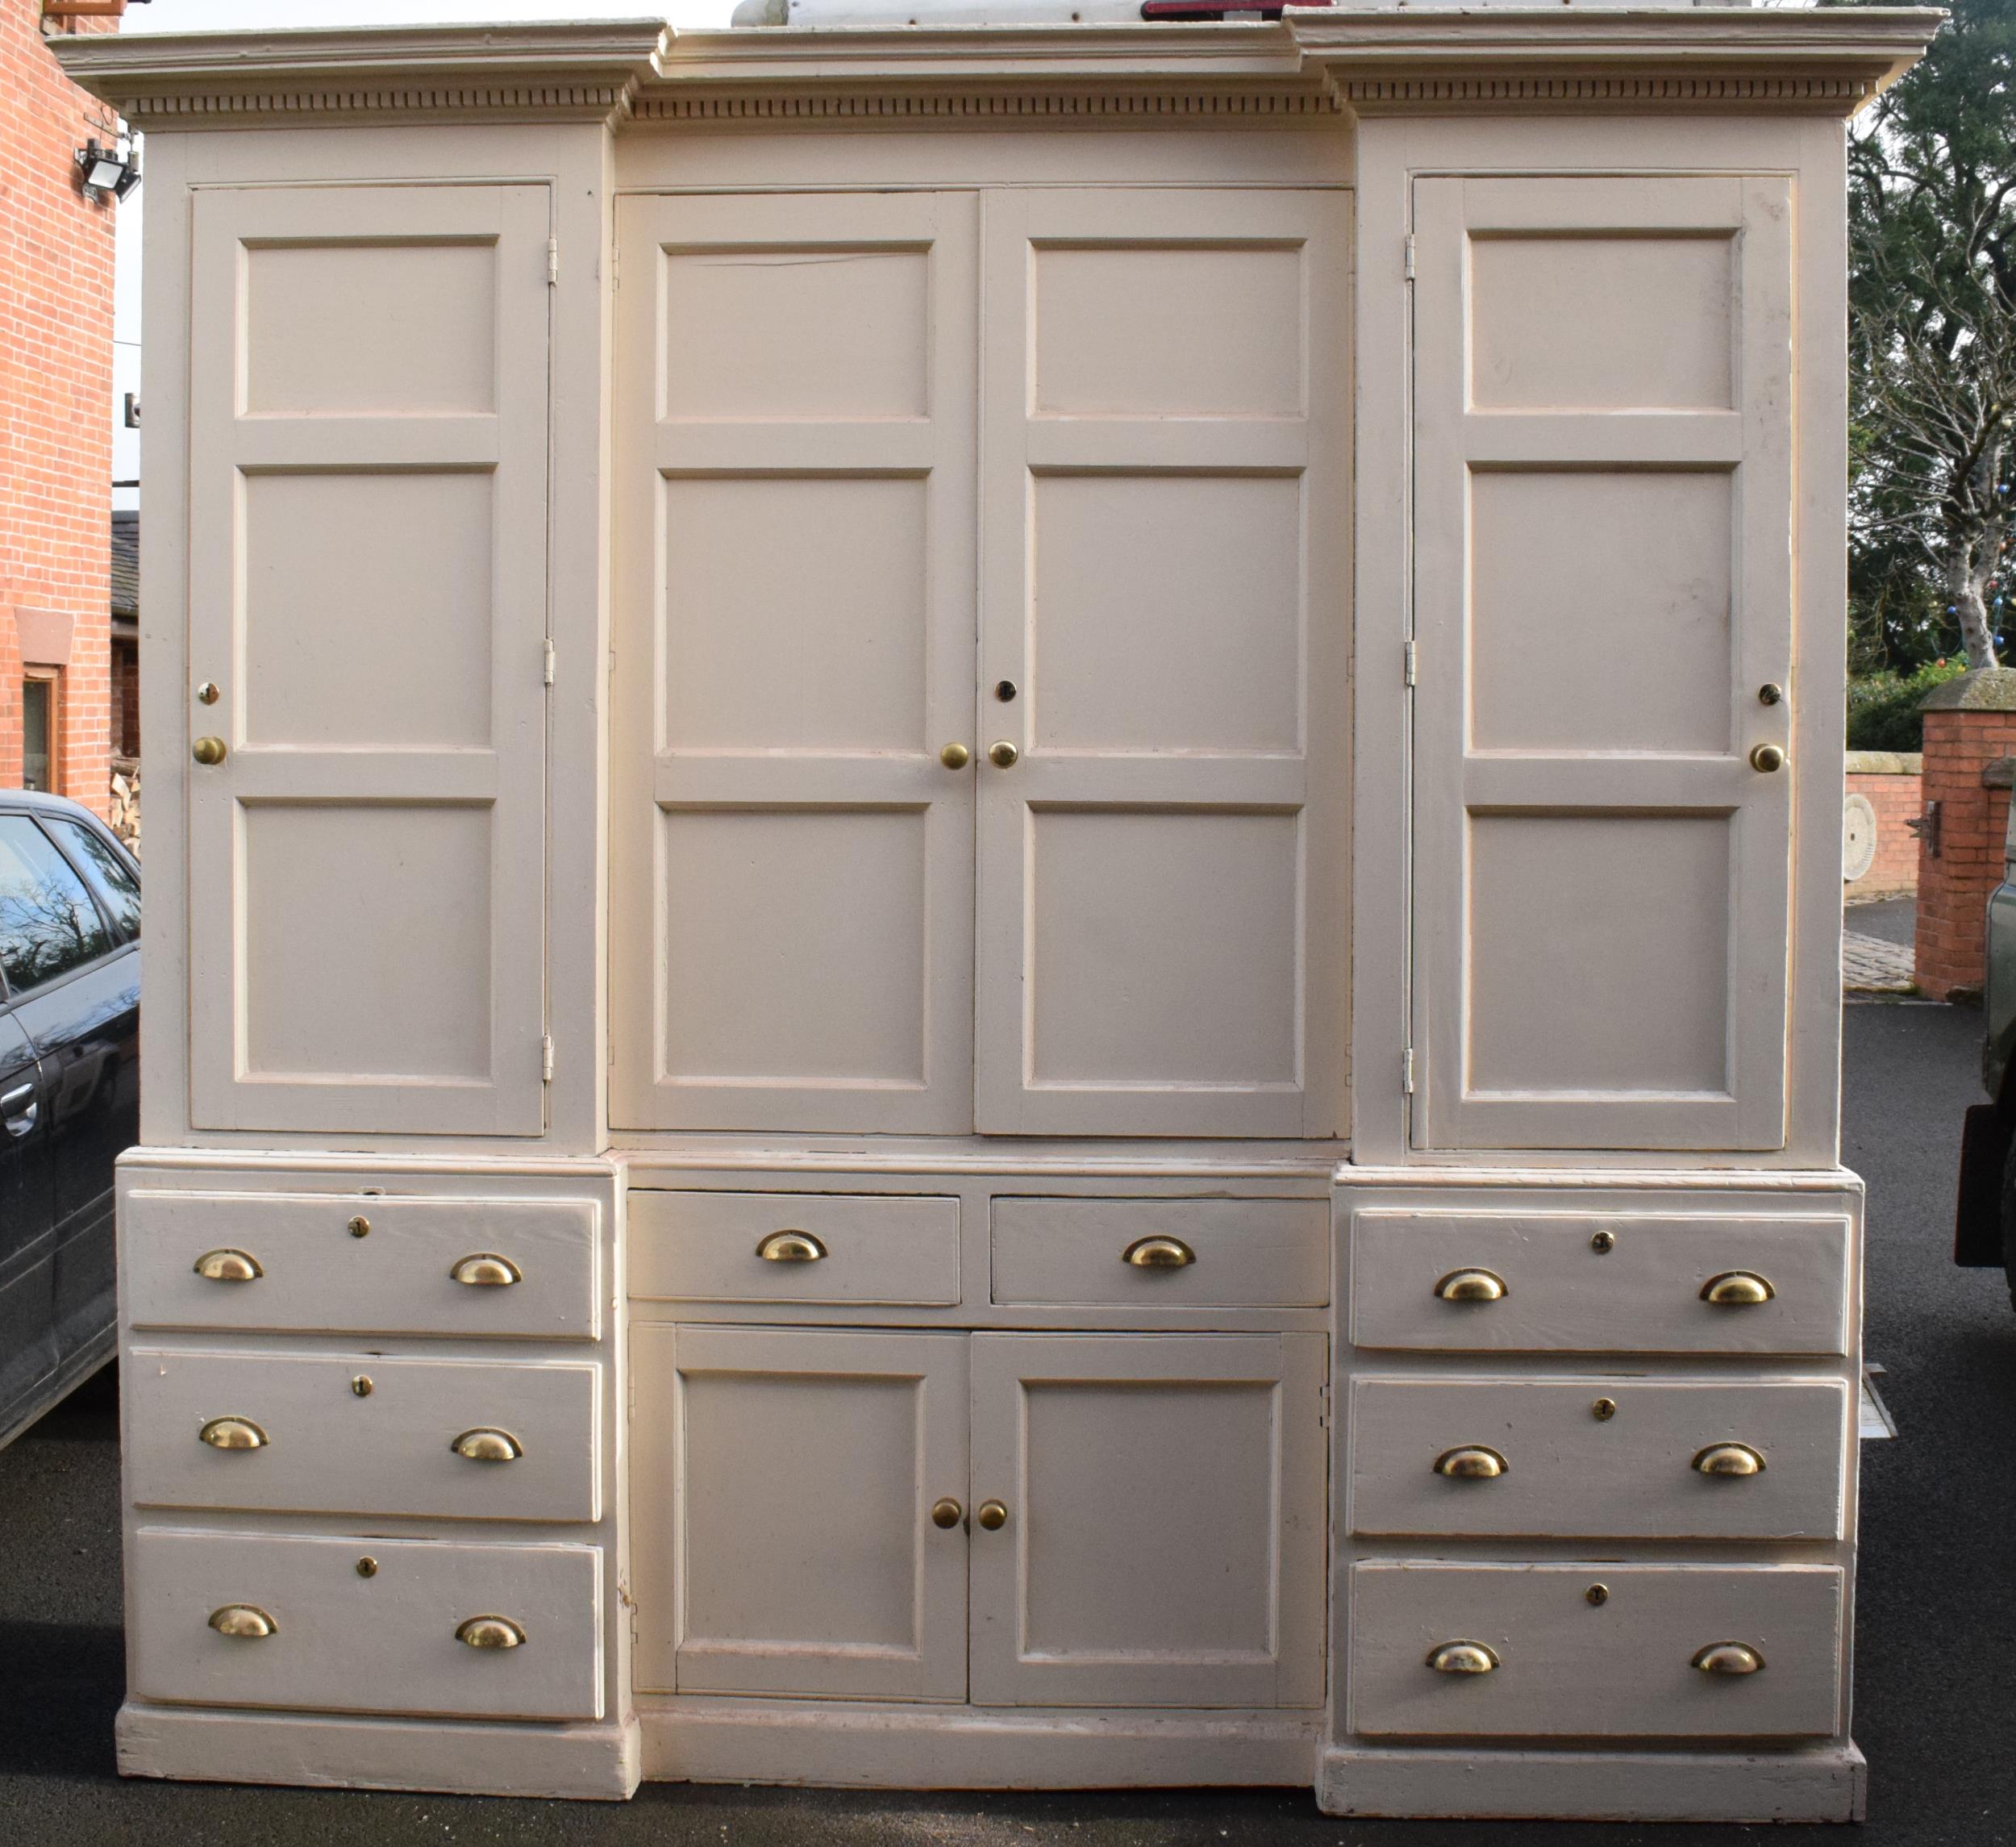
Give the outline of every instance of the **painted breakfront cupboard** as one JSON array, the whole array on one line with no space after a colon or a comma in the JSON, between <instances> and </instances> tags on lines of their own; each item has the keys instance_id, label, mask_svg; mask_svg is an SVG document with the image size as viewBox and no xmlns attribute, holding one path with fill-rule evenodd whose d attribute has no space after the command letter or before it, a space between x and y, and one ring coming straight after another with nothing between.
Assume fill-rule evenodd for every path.
<instances>
[{"instance_id":1,"label":"painted breakfront cupboard","mask_svg":"<svg viewBox=\"0 0 2016 1847\"><path fill-rule=\"evenodd\" d=\"M924 1786L1306 1783L1336 1813L1797 1819L1856 1813L1863 1766L1849 1737L1860 1190L1836 1161L1846 120L1917 55L1929 12L1552 9L1310 12L1272 24L696 32L606 24L58 40L65 64L147 132L148 954L144 1139L122 1179L129 1682L120 1762L139 1774L618 1797L643 1777Z\"/></svg>"}]
</instances>

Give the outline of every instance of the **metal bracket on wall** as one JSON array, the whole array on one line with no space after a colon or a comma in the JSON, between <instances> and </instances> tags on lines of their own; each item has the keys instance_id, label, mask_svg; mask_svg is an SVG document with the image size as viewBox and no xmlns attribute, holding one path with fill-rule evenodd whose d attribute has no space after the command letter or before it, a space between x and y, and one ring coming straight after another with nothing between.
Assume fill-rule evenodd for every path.
<instances>
[{"instance_id":1,"label":"metal bracket on wall","mask_svg":"<svg viewBox=\"0 0 2016 1847\"><path fill-rule=\"evenodd\" d=\"M1937 798L1926 803L1923 814L1906 822L1908 829L1923 843L1930 857L1939 858L1941 855L1943 803Z\"/></svg>"}]
</instances>

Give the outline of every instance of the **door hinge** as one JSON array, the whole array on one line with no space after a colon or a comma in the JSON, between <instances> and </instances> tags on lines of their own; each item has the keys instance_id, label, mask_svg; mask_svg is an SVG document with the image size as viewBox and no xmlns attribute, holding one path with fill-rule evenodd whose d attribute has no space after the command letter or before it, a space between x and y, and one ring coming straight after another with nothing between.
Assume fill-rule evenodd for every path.
<instances>
[{"instance_id":1,"label":"door hinge","mask_svg":"<svg viewBox=\"0 0 2016 1847\"><path fill-rule=\"evenodd\" d=\"M554 1041L550 1035L542 1036L541 1048L541 1082L548 1085L553 1081L555 1064Z\"/></svg>"},{"instance_id":2,"label":"door hinge","mask_svg":"<svg viewBox=\"0 0 2016 1847\"><path fill-rule=\"evenodd\" d=\"M1411 688L1417 685L1417 645L1414 640L1408 640L1403 644L1403 669L1405 686Z\"/></svg>"},{"instance_id":3,"label":"door hinge","mask_svg":"<svg viewBox=\"0 0 2016 1847\"><path fill-rule=\"evenodd\" d=\"M559 279L559 247L556 237L549 236L547 244L547 279L549 286L556 286Z\"/></svg>"},{"instance_id":4,"label":"door hinge","mask_svg":"<svg viewBox=\"0 0 2016 1847\"><path fill-rule=\"evenodd\" d=\"M556 673L556 652L554 642L549 638L544 641L543 663L543 684L550 686L555 683Z\"/></svg>"},{"instance_id":5,"label":"door hinge","mask_svg":"<svg viewBox=\"0 0 2016 1847\"><path fill-rule=\"evenodd\" d=\"M1403 278L1411 281L1415 277L1415 236L1410 233L1404 238L1403 250Z\"/></svg>"},{"instance_id":6,"label":"door hinge","mask_svg":"<svg viewBox=\"0 0 2016 1847\"><path fill-rule=\"evenodd\" d=\"M1402 1090L1404 1094L1413 1094L1415 1088L1414 1073L1415 1056L1414 1048L1409 1046L1403 1050L1402 1069Z\"/></svg>"},{"instance_id":7,"label":"door hinge","mask_svg":"<svg viewBox=\"0 0 2016 1847\"><path fill-rule=\"evenodd\" d=\"M620 244L612 244L610 252L610 280L612 291L620 290Z\"/></svg>"}]
</instances>

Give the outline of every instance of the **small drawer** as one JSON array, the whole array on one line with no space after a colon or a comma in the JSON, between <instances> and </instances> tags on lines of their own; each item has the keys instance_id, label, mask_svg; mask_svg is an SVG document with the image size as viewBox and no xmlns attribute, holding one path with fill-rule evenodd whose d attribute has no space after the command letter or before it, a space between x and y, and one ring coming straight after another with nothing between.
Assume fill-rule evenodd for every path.
<instances>
[{"instance_id":1,"label":"small drawer","mask_svg":"<svg viewBox=\"0 0 2016 1847\"><path fill-rule=\"evenodd\" d=\"M1841 1536L1844 1477L1853 1430L1848 1386L1841 1381L1716 1382L1593 1378L1575 1382L1393 1378L1360 1376L1352 1383L1350 1520L1363 1534L1830 1540Z\"/></svg>"},{"instance_id":2,"label":"small drawer","mask_svg":"<svg viewBox=\"0 0 2016 1847\"><path fill-rule=\"evenodd\" d=\"M1352 1338L1359 1347L1477 1352L1557 1351L1728 1353L1839 1354L1847 1351L1851 1221L1844 1215L1793 1216L1427 1211L1374 1208L1354 1213L1351 1224ZM1712 1303L1704 1294L1722 1278L1760 1279L1763 1301ZM1447 1299L1451 1278L1475 1270L1498 1286L1494 1299Z\"/></svg>"},{"instance_id":3,"label":"small drawer","mask_svg":"<svg viewBox=\"0 0 2016 1847\"><path fill-rule=\"evenodd\" d=\"M598 1720L604 1713L601 1550L575 1545L519 1545L223 1533L141 1527L128 1548L131 1691L143 1699L228 1707L552 1720ZM470 1646L458 1631L491 1640L523 1637L515 1646ZM485 1617L510 1627L464 1631Z\"/></svg>"},{"instance_id":4,"label":"small drawer","mask_svg":"<svg viewBox=\"0 0 2016 1847\"><path fill-rule=\"evenodd\" d=\"M1317 1307L1329 1301L1329 1206L1325 1199L1000 1198L992 1204L992 1300L1002 1304L1112 1306L1127 1307Z\"/></svg>"},{"instance_id":5,"label":"small drawer","mask_svg":"<svg viewBox=\"0 0 2016 1847\"><path fill-rule=\"evenodd\" d=\"M123 1355L128 1495L136 1505L477 1519L590 1521L599 1518L600 1367L590 1362L509 1363L385 1358L380 1356L249 1354L134 1347Z\"/></svg>"},{"instance_id":6,"label":"small drawer","mask_svg":"<svg viewBox=\"0 0 2016 1847\"><path fill-rule=\"evenodd\" d=\"M135 1189L121 1197L121 1261L127 1324L134 1328L589 1339L598 1335L598 1205L589 1199L521 1200L255 1193L215 1194Z\"/></svg>"},{"instance_id":7,"label":"small drawer","mask_svg":"<svg viewBox=\"0 0 2016 1847\"><path fill-rule=\"evenodd\" d=\"M1350 1576L1349 1725L1361 1734L1423 1737L1785 1737L1831 1736L1840 1726L1843 1572L1835 1566L1785 1565L1733 1567L1599 1564L1469 1566L1375 1561L1353 1566ZM1696 1663L1710 1658L1744 1666L1743 1656L1710 1657L1704 1651L1735 1648L1759 1665L1750 1673L1712 1672ZM1451 1657L1485 1671L1439 1671L1435 1658L1464 1644L1484 1653Z\"/></svg>"},{"instance_id":8,"label":"small drawer","mask_svg":"<svg viewBox=\"0 0 2016 1847\"><path fill-rule=\"evenodd\" d=\"M633 1298L692 1301L852 1303L907 1306L953 1306L960 1300L960 1202L953 1197L639 1190L630 1192L630 1294Z\"/></svg>"}]
</instances>

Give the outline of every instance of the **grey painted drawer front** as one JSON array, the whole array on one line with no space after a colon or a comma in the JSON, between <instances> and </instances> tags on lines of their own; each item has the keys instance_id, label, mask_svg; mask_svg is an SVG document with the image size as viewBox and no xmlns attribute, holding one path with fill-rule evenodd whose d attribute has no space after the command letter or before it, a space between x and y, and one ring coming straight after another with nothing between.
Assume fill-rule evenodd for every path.
<instances>
[{"instance_id":1,"label":"grey painted drawer front","mask_svg":"<svg viewBox=\"0 0 2016 1847\"><path fill-rule=\"evenodd\" d=\"M1706 1382L1593 1378L1570 1382L1391 1378L1360 1375L1351 1386L1351 1519L1353 1529L1366 1534L1832 1539L1839 1537L1851 1405L1843 1381ZM1706 1449L1744 1444L1764 1457L1764 1471L1749 1477L1707 1476L1692 1465ZM1435 1472L1436 1459L1466 1446L1486 1446L1503 1460L1505 1472L1494 1478L1452 1478ZM1607 1419L1593 1415L1599 1398L1616 1407Z\"/></svg>"},{"instance_id":2,"label":"grey painted drawer front","mask_svg":"<svg viewBox=\"0 0 2016 1847\"><path fill-rule=\"evenodd\" d=\"M960 1300L960 1202L953 1197L637 1190L630 1193L629 1293L641 1299L952 1306ZM759 1253L765 1241L792 1232L810 1238L823 1254L811 1261L771 1261Z\"/></svg>"},{"instance_id":3,"label":"grey painted drawer front","mask_svg":"<svg viewBox=\"0 0 2016 1847\"><path fill-rule=\"evenodd\" d=\"M204 1532L142 1527L129 1545L131 1693L141 1699L206 1705L554 1720L598 1719L603 1713L600 1549L577 1545L514 1545ZM456 1637L461 1623L485 1615L516 1623L526 1641L512 1649L471 1648ZM268 1616L274 1632L257 1640L225 1636L209 1626L214 1611L248 1605ZM359 1559L374 1561L372 1576L359 1575Z\"/></svg>"},{"instance_id":4,"label":"grey painted drawer front","mask_svg":"<svg viewBox=\"0 0 2016 1847\"><path fill-rule=\"evenodd\" d=\"M1325 1199L1001 1198L992 1203L992 1299L1000 1303L1111 1306L1131 1309L1168 1307L1321 1307L1329 1301L1329 1205ZM1127 1251L1148 1238L1179 1240L1195 1260L1179 1267L1140 1267L1126 1261Z\"/></svg>"},{"instance_id":5,"label":"grey painted drawer front","mask_svg":"<svg viewBox=\"0 0 2016 1847\"><path fill-rule=\"evenodd\" d=\"M1592 1564L1472 1566L1361 1561L1350 1573L1349 1702L1351 1728L1368 1735L1499 1737L1788 1737L1831 1735L1839 1726L1843 1572L1832 1566L1730 1566ZM1690 1665L1701 1649L1726 1642L1744 1643L1763 1656L1764 1669L1743 1677L1708 1674ZM1498 1666L1486 1674L1442 1674L1427 1665L1432 1651L1457 1640L1483 1644L1497 1655ZM1608 1595L1593 1605L1587 1592L1600 1582Z\"/></svg>"},{"instance_id":6,"label":"grey painted drawer front","mask_svg":"<svg viewBox=\"0 0 2016 1847\"><path fill-rule=\"evenodd\" d=\"M512 1200L345 1195L210 1194L134 1190L122 1199L122 1265L127 1315L131 1327L289 1332L423 1332L431 1335L589 1339L598 1334L597 1206L592 1200ZM450 1273L465 1257L502 1256L519 1273L519 1280L503 1286L459 1283ZM263 1274L248 1282L213 1282L196 1271L206 1253L235 1250L253 1258ZM360 1219L369 1228L360 1237L350 1227Z\"/></svg>"},{"instance_id":7,"label":"grey painted drawer front","mask_svg":"<svg viewBox=\"0 0 2016 1847\"><path fill-rule=\"evenodd\" d=\"M1501 1352L1539 1351L1833 1354L1846 1352L1851 1225L1845 1215L1778 1216L1685 1214L1466 1212L1370 1209L1351 1220L1352 1338L1360 1348ZM1776 1293L1756 1306L1715 1306L1702 1299L1702 1286L1717 1275L1740 1270L1765 1278ZM1435 1295L1438 1282L1455 1270L1487 1269L1503 1281L1505 1296L1497 1301L1444 1301Z\"/></svg>"},{"instance_id":8,"label":"grey painted drawer front","mask_svg":"<svg viewBox=\"0 0 2016 1847\"><path fill-rule=\"evenodd\" d=\"M395 1359L366 1355L306 1356L134 1348L126 1354L128 1493L136 1505L573 1521L599 1518L599 1365L581 1361L530 1363ZM510 1461L469 1461L450 1449L452 1440L474 1428L506 1432L523 1451ZM225 1416L253 1421L269 1440L256 1449L219 1449L199 1437L209 1420ZM356 1381L369 1378L369 1395L357 1396Z\"/></svg>"}]
</instances>

